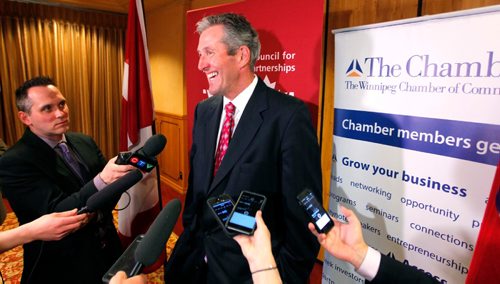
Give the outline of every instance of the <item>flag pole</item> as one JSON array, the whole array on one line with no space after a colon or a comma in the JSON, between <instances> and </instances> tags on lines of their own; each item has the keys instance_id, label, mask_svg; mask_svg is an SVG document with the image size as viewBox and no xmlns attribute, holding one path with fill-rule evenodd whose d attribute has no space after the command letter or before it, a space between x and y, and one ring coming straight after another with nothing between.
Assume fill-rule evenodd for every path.
<instances>
[{"instance_id":1,"label":"flag pole","mask_svg":"<svg viewBox=\"0 0 500 284\"><path fill-rule=\"evenodd\" d=\"M160 213L163 208L163 202L161 188L161 178L160 167L159 163L156 167L156 168L157 190L159 202L158 201L159 211ZM145 11L144 0L141 0L143 17L144 23L144 29L147 39L147 33L146 16ZM152 128L152 135L156 135L157 134L156 127L156 114L153 119ZM166 271L167 261L167 254L165 250L165 256L163 262L163 271ZM151 88L151 95L153 95L153 91ZM154 115L155 111L153 108L153 113ZM152 84L151 80L149 84ZM167 139L167 144L168 142L168 137Z\"/></svg>"},{"instance_id":2,"label":"flag pole","mask_svg":"<svg viewBox=\"0 0 500 284\"><path fill-rule=\"evenodd\" d=\"M159 201L159 210L161 211L163 207L162 201L161 184L160 170L160 166L159 163L156 167L157 188L158 195ZM145 12L144 0L141 0L142 9L144 24L144 28L146 35L146 39L147 37L148 39L147 34L146 15ZM153 135L157 134L156 127L156 116L153 120L152 127L152 133ZM152 89L151 92L152 94ZM155 111L154 109L153 112ZM167 142L168 144L168 139Z\"/></svg>"}]
</instances>

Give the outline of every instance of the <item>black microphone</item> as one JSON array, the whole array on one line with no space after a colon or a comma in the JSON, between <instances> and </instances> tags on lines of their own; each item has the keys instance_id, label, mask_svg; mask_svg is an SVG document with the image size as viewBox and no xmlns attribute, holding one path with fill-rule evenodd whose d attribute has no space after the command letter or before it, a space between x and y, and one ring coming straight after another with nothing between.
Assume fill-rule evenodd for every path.
<instances>
[{"instance_id":1,"label":"black microphone","mask_svg":"<svg viewBox=\"0 0 500 284\"><path fill-rule=\"evenodd\" d=\"M128 161L132 155L136 154L142 156L152 159L160 153L164 148L167 142L167 140L165 136L161 134L155 134L149 138L141 148L134 152L120 152L115 163L123 165L128 163Z\"/></svg>"},{"instance_id":2,"label":"black microphone","mask_svg":"<svg viewBox=\"0 0 500 284\"><path fill-rule=\"evenodd\" d=\"M111 183L96 193L90 196L87 200L86 205L77 211L77 214L79 214L91 212L108 207L112 201L116 199L120 195L142 179L143 175L140 170L136 169L129 172L120 178Z\"/></svg>"},{"instance_id":3,"label":"black microphone","mask_svg":"<svg viewBox=\"0 0 500 284\"><path fill-rule=\"evenodd\" d=\"M141 273L143 268L151 265L155 263L164 249L165 245L171 234L176 223L181 210L181 203L179 199L175 198L168 203L162 210L151 225L141 242L139 243L135 252L135 259L136 263L129 276L133 276Z\"/></svg>"},{"instance_id":4,"label":"black microphone","mask_svg":"<svg viewBox=\"0 0 500 284\"><path fill-rule=\"evenodd\" d=\"M156 135L151 136L145 143L142 148L138 149L136 152L143 155L147 157L154 157L158 155L164 148L167 142L167 140L165 136L161 134L154 134Z\"/></svg>"}]
</instances>

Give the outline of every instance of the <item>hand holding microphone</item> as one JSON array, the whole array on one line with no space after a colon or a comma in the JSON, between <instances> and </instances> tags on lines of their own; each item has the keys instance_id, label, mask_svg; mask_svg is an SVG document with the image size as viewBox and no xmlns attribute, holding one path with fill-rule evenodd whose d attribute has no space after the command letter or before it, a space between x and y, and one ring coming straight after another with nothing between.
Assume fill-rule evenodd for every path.
<instances>
[{"instance_id":1,"label":"hand holding microphone","mask_svg":"<svg viewBox=\"0 0 500 284\"><path fill-rule=\"evenodd\" d=\"M116 164L116 161L118 157L113 157L115 158L110 159L104 168L99 175L99 176L105 184L110 184L119 179L130 171L136 168L132 166L127 164L121 164L123 165Z\"/></svg>"},{"instance_id":2,"label":"hand holding microphone","mask_svg":"<svg viewBox=\"0 0 500 284\"><path fill-rule=\"evenodd\" d=\"M137 169L133 169L135 170L130 171L123 176L99 191L92 195L87 199L86 206L82 208L78 211L78 214L92 212L112 206L111 202L116 202L118 197L127 190L142 179L143 175L141 171Z\"/></svg>"}]
</instances>

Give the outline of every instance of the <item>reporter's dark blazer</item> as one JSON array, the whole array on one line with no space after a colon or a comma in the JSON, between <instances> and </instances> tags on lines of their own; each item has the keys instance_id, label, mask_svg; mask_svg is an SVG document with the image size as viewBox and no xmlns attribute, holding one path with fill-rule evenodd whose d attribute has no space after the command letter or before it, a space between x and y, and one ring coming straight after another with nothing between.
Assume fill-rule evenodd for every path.
<instances>
[{"instance_id":1,"label":"reporter's dark blazer","mask_svg":"<svg viewBox=\"0 0 500 284\"><path fill-rule=\"evenodd\" d=\"M68 144L86 166L88 171L83 182L79 180L51 147L27 128L22 138L0 158L0 181L3 191L21 224L27 223L45 214L83 207L89 197L98 191L91 180L103 169L106 162L101 152L93 140L87 136L75 133L67 133L66 137ZM94 220L81 229L59 241L35 241L24 245L24 266L22 278L22 283L102 283L101 277L118 257L121 251L121 247L116 230L112 222L111 210L104 212L100 212ZM102 241L106 242L106 247L101 249Z\"/></svg>"},{"instance_id":2,"label":"reporter's dark blazer","mask_svg":"<svg viewBox=\"0 0 500 284\"><path fill-rule=\"evenodd\" d=\"M200 281L211 283L251 283L251 276L248 265L237 243L231 238L225 235L208 208L206 201L209 197L217 196L223 193L229 194L235 202L242 190L257 192L267 197L267 202L263 211L264 220L271 233L273 250L282 279L288 283L306 283L319 250L319 245L316 239L307 228L308 219L297 203L296 196L305 188L310 188L320 200L322 195L320 155L316 134L311 122L309 111L303 102L269 88L260 79L241 117L217 174L213 176L214 157L218 130L222 111L223 97L215 96L201 102L196 106L190 161L191 169L183 216L184 231L180 237L167 266L166 283L194 283ZM207 276L202 272L208 268ZM263 268L270 264L262 263ZM207 268L204 260L207 256Z\"/></svg>"},{"instance_id":3,"label":"reporter's dark blazer","mask_svg":"<svg viewBox=\"0 0 500 284\"><path fill-rule=\"evenodd\" d=\"M366 281L366 283L377 284L391 284L389 283L398 284L431 284L440 283L436 279L422 271L420 271L413 267L404 264L394 259L382 254L379 270L375 278L371 281Z\"/></svg>"}]
</instances>

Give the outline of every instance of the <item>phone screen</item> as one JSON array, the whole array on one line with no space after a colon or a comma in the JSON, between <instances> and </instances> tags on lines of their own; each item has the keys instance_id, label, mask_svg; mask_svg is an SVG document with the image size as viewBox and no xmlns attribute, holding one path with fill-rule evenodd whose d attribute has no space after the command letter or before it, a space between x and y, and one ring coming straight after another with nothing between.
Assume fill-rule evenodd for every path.
<instances>
[{"instance_id":1,"label":"phone screen","mask_svg":"<svg viewBox=\"0 0 500 284\"><path fill-rule=\"evenodd\" d=\"M231 199L225 198L217 198L210 202L210 205L214 212L217 217L218 217L222 224L226 224L234 205Z\"/></svg>"},{"instance_id":2,"label":"phone screen","mask_svg":"<svg viewBox=\"0 0 500 284\"><path fill-rule=\"evenodd\" d=\"M300 204L306 212L312 222L315 226L317 231L321 233L325 233L329 231L334 225L334 224L330 217L326 211L319 202L312 192L308 190L305 190L298 195L297 198Z\"/></svg>"},{"instance_id":3,"label":"phone screen","mask_svg":"<svg viewBox=\"0 0 500 284\"><path fill-rule=\"evenodd\" d=\"M132 271L137 264L135 257L135 251L137 247L142 240L144 236L143 234L137 236L134 240L118 259L112 266L104 275L101 280L105 283L108 283L115 274L119 271L126 271L127 276L131 276Z\"/></svg>"},{"instance_id":4,"label":"phone screen","mask_svg":"<svg viewBox=\"0 0 500 284\"><path fill-rule=\"evenodd\" d=\"M134 166L139 169L146 172L150 172L158 164L156 160L149 158L146 157L137 153L134 153L128 158L127 163Z\"/></svg>"},{"instance_id":5,"label":"phone screen","mask_svg":"<svg viewBox=\"0 0 500 284\"><path fill-rule=\"evenodd\" d=\"M266 201L266 197L262 195L246 191L242 191L239 198L227 223L227 228L244 234L251 235L255 229L256 222L255 217L257 211L262 209Z\"/></svg>"}]
</instances>

